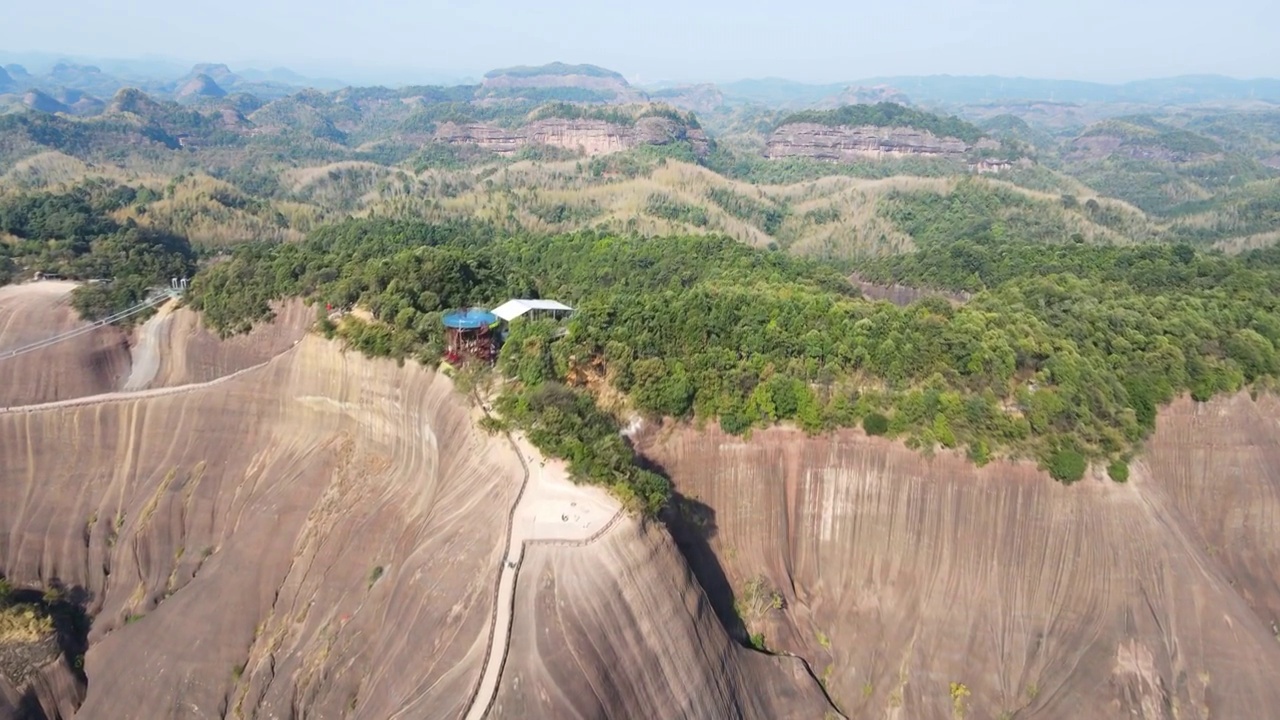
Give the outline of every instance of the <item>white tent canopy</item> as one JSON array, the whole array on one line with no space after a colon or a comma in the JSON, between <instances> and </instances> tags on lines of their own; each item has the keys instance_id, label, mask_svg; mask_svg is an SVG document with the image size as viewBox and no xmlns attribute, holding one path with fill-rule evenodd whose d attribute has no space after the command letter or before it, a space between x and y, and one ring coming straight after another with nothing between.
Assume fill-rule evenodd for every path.
<instances>
[{"instance_id":1,"label":"white tent canopy","mask_svg":"<svg viewBox=\"0 0 1280 720\"><path fill-rule=\"evenodd\" d=\"M531 311L545 311L553 313L572 312L573 309L561 303L549 300L533 299L512 299L492 310L493 314L508 322Z\"/></svg>"}]
</instances>

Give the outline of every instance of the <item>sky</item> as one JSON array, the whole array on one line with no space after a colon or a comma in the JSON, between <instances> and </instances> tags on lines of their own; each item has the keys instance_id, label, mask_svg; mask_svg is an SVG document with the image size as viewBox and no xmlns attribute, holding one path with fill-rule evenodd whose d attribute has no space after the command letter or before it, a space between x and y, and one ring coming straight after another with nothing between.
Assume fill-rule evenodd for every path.
<instances>
[{"instance_id":1,"label":"sky","mask_svg":"<svg viewBox=\"0 0 1280 720\"><path fill-rule=\"evenodd\" d=\"M1186 74L1222 74L1240 78L1280 77L1280 3L1275 0L1077 0L1066 2L1011 0L878 0L874 2L827 0L648 0L626 3L577 0L221 0L197 3L168 0L61 0L54 2L7 0L0 32L0 50L111 58L166 57L182 63L225 62L233 69L283 67L350 80L410 81L476 77L495 67L552 62L591 63L619 71L634 83L703 81L722 82L745 78L780 77L804 82L831 83L888 75L998 75L1111 82Z\"/></svg>"}]
</instances>

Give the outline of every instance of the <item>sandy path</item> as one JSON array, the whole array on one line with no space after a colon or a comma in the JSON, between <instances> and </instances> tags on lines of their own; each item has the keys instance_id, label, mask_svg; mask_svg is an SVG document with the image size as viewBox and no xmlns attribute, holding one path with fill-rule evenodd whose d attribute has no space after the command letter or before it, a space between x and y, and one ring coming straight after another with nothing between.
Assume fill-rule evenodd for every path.
<instances>
[{"instance_id":1,"label":"sandy path","mask_svg":"<svg viewBox=\"0 0 1280 720\"><path fill-rule=\"evenodd\" d=\"M562 542L570 544L589 544L605 534L624 513L617 501L601 488L576 485L570 480L565 462L545 458L520 434L510 438L526 467L525 486L512 515L511 531L498 585L498 598L494 611L492 639L476 694L465 717L469 720L479 720L485 716L495 696L509 648L516 581L526 544L532 542ZM129 390L38 404L0 408L0 413L34 412L179 394L214 386L261 368L290 352L292 348L267 361L206 382L169 387ZM137 366L153 362L158 367L158 338L163 325L163 317L147 323L138 346L149 345L134 356ZM125 388L149 383L156 372L154 367L141 373L132 372Z\"/></svg>"},{"instance_id":2,"label":"sandy path","mask_svg":"<svg viewBox=\"0 0 1280 720\"><path fill-rule=\"evenodd\" d=\"M269 360L233 373L205 382L177 386L108 393L38 404L0 408L0 414L8 413L35 412L103 403L125 401L179 394L214 386L261 368L290 352L292 348Z\"/></svg>"},{"instance_id":3,"label":"sandy path","mask_svg":"<svg viewBox=\"0 0 1280 720\"><path fill-rule=\"evenodd\" d=\"M172 320L172 313L178 304L171 301L161 306L156 314L140 327L138 340L131 349L132 359L130 373L121 389L125 391L137 391L145 388L156 378L160 365L160 345L163 334Z\"/></svg>"},{"instance_id":4,"label":"sandy path","mask_svg":"<svg viewBox=\"0 0 1280 720\"><path fill-rule=\"evenodd\" d=\"M512 440L527 469L526 485L514 511L509 542L502 566L494 620L494 632L479 686L471 706L465 716L466 720L480 720L485 717L496 693L508 652L513 616L515 587L526 544L532 542L563 542L573 544L589 544L604 535L622 514L622 508L604 489L572 484L564 461L546 459L521 434L514 434Z\"/></svg>"}]
</instances>

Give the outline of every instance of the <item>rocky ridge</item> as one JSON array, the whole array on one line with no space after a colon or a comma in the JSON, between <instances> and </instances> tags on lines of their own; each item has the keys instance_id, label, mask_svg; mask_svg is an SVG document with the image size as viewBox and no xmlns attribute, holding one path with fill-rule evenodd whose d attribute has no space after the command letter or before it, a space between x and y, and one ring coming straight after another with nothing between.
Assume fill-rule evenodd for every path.
<instances>
[{"instance_id":1,"label":"rocky ridge","mask_svg":"<svg viewBox=\"0 0 1280 720\"><path fill-rule=\"evenodd\" d=\"M56 113L70 113L70 107L46 93L36 89L32 89L23 94L22 102L25 106L34 110L51 114Z\"/></svg>"},{"instance_id":2,"label":"rocky ridge","mask_svg":"<svg viewBox=\"0 0 1280 720\"><path fill-rule=\"evenodd\" d=\"M33 593L53 582L82 598L92 620L84 663L87 685L64 658L24 669L21 686L0 678L0 718L36 703L48 720L76 717L315 717L456 719L469 707L485 655L506 514L521 483L521 464L510 442L478 431L476 412L444 377L419 367L343 353L336 343L295 334L309 314L299 305L284 305L274 325L220 346L187 309L163 313L136 330L139 348L158 343L161 360L137 380L148 389L68 400L57 407L0 411L0 457L0 515L0 574ZM627 520L596 543L534 542L519 581L514 636L493 717L523 717L530 680L545 681L549 696L527 699L558 717L615 717L639 710L694 719L821 717L826 706L817 684L797 660L769 658L738 646L726 635L664 529ZM537 623L552 597L544 593L546 577L557 577L562 643L546 642ZM597 698L584 691L607 677L621 694ZM8 386L0 386L0 406L14 407Z\"/></svg>"},{"instance_id":3,"label":"rocky ridge","mask_svg":"<svg viewBox=\"0 0 1280 720\"><path fill-rule=\"evenodd\" d=\"M1201 404L1182 399L1164 411L1127 484L1112 483L1101 470L1070 488L1053 482L1030 464L994 463L980 470L956 453L940 452L930 460L894 442L850 431L813 439L783 428L755 432L749 442L713 430L671 429L642 442L647 457L670 474L681 497L675 534L726 623L736 623L735 598L750 578L759 578L785 598L781 606L738 632L761 632L769 647L801 655L822 677L841 711L849 717L947 719L957 716L1036 719L1126 717L1150 720L1256 716L1258 708L1279 707L1280 549L1280 475L1275 458L1280 399L1241 395Z\"/></svg>"},{"instance_id":4,"label":"rocky ridge","mask_svg":"<svg viewBox=\"0 0 1280 720\"><path fill-rule=\"evenodd\" d=\"M550 543L533 544L524 558L516 602L516 621L511 643L511 654L490 718L619 718L623 717L740 718L747 720L805 720L837 717L803 662L791 657L773 657L741 647L727 635L665 529L629 518L589 547L565 547Z\"/></svg>"},{"instance_id":5,"label":"rocky ridge","mask_svg":"<svg viewBox=\"0 0 1280 720\"><path fill-rule=\"evenodd\" d=\"M666 117L651 116L638 118L632 127L597 119L571 119L551 118L533 121L514 130L487 123L443 123L436 131L435 140L446 143L474 145L494 153L508 155L530 145L545 145L583 153L590 156L616 152L644 145L665 145L685 141L689 142L697 154L706 154L710 141L701 129L693 128Z\"/></svg>"},{"instance_id":6,"label":"rocky ridge","mask_svg":"<svg viewBox=\"0 0 1280 720\"><path fill-rule=\"evenodd\" d=\"M636 102L645 100L644 93L632 87L620 73L591 65L573 65L558 62L536 67L523 67L499 69L487 73L477 94L481 97L502 95L521 90L577 89L594 93L613 102Z\"/></svg>"},{"instance_id":7,"label":"rocky ridge","mask_svg":"<svg viewBox=\"0 0 1280 720\"><path fill-rule=\"evenodd\" d=\"M768 139L765 154L771 160L798 157L830 162L849 163L869 159L916 156L963 159L971 149L998 146L994 141L984 139L973 145L956 138L935 136L932 132L907 127L851 126L833 126L815 123L788 123L777 128Z\"/></svg>"},{"instance_id":8,"label":"rocky ridge","mask_svg":"<svg viewBox=\"0 0 1280 720\"><path fill-rule=\"evenodd\" d=\"M205 74L198 74L180 86L175 93L175 98L179 100L194 100L208 98L218 98L225 97L227 93L213 78Z\"/></svg>"}]
</instances>

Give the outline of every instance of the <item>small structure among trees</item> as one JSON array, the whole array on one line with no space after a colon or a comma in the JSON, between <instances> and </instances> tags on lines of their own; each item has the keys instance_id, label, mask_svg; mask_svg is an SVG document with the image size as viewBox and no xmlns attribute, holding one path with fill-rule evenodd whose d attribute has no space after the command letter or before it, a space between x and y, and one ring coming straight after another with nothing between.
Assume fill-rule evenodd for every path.
<instances>
[{"instance_id":1,"label":"small structure among trees","mask_svg":"<svg viewBox=\"0 0 1280 720\"><path fill-rule=\"evenodd\" d=\"M512 299L496 308L492 311L494 315L506 322L527 315L534 319L544 317L561 318L573 312L572 308L557 301L538 299Z\"/></svg>"},{"instance_id":2,"label":"small structure among trees","mask_svg":"<svg viewBox=\"0 0 1280 720\"><path fill-rule=\"evenodd\" d=\"M555 320L563 319L572 313L574 309L557 301L538 299L512 299L494 309L493 313L503 321L504 328L499 335L504 342L509 332L509 323L517 318L526 317L532 320L548 318ZM566 332L562 326L556 336L561 336Z\"/></svg>"},{"instance_id":3,"label":"small structure among trees","mask_svg":"<svg viewBox=\"0 0 1280 720\"><path fill-rule=\"evenodd\" d=\"M443 318L443 323L446 329L446 346L445 359L452 364L457 365L469 358L490 362L496 358L497 344L492 328L498 324L498 316L491 312L478 308L466 308L447 313Z\"/></svg>"}]
</instances>

